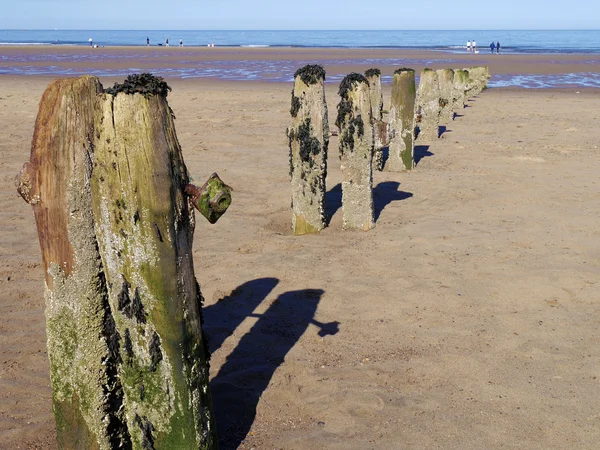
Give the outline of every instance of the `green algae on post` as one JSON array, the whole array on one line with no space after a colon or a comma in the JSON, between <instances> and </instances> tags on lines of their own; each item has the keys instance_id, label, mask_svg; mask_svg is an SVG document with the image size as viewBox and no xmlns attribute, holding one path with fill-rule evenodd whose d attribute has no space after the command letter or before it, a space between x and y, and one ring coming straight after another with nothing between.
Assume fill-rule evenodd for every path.
<instances>
[{"instance_id":1,"label":"green algae on post","mask_svg":"<svg viewBox=\"0 0 600 450\"><path fill-rule=\"evenodd\" d=\"M185 193L191 197L192 205L212 224L216 223L221 216L226 212L232 201L231 192L231 188L224 183L216 173L213 173L200 189L191 184L186 185L184 189Z\"/></svg>"},{"instance_id":2,"label":"green algae on post","mask_svg":"<svg viewBox=\"0 0 600 450\"><path fill-rule=\"evenodd\" d=\"M394 72L389 113L389 122L390 128L389 157L387 165L387 170L394 172L398 172L404 170L411 170L414 165L414 139L415 117L415 73L413 69L400 68Z\"/></svg>"}]
</instances>

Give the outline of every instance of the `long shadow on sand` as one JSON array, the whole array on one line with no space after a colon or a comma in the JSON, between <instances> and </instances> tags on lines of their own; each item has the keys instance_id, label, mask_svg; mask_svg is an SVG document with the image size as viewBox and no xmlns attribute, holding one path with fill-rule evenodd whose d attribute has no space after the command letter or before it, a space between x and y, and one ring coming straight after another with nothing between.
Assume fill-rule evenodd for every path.
<instances>
[{"instance_id":1,"label":"long shadow on sand","mask_svg":"<svg viewBox=\"0 0 600 450\"><path fill-rule=\"evenodd\" d=\"M374 218L376 222L384 208L393 201L399 201L404 200L413 196L413 193L398 190L400 183L393 181L386 181L378 184L373 190L374 214Z\"/></svg>"},{"instance_id":2,"label":"long shadow on sand","mask_svg":"<svg viewBox=\"0 0 600 450\"><path fill-rule=\"evenodd\" d=\"M283 293L272 303L264 314L248 314L259 319L248 333L242 337L236 348L229 356L211 383L211 389L220 442L220 449L225 450L238 448L248 434L256 415L257 404L268 385L275 371L284 361L287 354L307 329L310 323L320 327L319 335L323 336L337 334L339 326L339 322L319 323L313 319L316 309L324 291L319 289L306 289ZM258 285L268 286L273 281L260 281ZM264 298L264 289L257 298ZM222 315L228 315L230 311L224 310ZM252 299L252 303L256 303L256 299Z\"/></svg>"},{"instance_id":3,"label":"long shadow on sand","mask_svg":"<svg viewBox=\"0 0 600 450\"><path fill-rule=\"evenodd\" d=\"M222 344L246 318L250 316L253 312L275 287L280 281L276 278L261 278L244 283L231 292L231 294L223 298L216 303L203 308L203 317L204 321L203 330L207 334L209 349L211 353L220 348Z\"/></svg>"}]
</instances>

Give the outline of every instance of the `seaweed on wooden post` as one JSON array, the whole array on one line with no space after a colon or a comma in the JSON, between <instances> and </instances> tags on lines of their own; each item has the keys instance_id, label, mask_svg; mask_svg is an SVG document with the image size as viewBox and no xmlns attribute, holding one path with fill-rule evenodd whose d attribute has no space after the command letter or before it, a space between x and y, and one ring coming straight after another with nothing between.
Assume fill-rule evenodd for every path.
<instances>
[{"instance_id":1,"label":"seaweed on wooden post","mask_svg":"<svg viewBox=\"0 0 600 450\"><path fill-rule=\"evenodd\" d=\"M421 73L419 84L416 96L417 109L416 113L417 119L417 126L419 130L417 139L421 141L433 141L438 139L439 135L440 101L440 96L437 73L433 69L425 68Z\"/></svg>"},{"instance_id":2,"label":"seaweed on wooden post","mask_svg":"<svg viewBox=\"0 0 600 450\"><path fill-rule=\"evenodd\" d=\"M437 73L439 90L440 118L440 123L447 124L454 119L453 100L454 89L453 85L454 79L454 69L439 69L435 72Z\"/></svg>"},{"instance_id":3,"label":"seaweed on wooden post","mask_svg":"<svg viewBox=\"0 0 600 450\"><path fill-rule=\"evenodd\" d=\"M59 447L67 449L164 448L193 449L215 449L217 444L208 383L208 353L201 329L201 294L194 275L192 258L193 210L183 188L189 182L166 96L169 88L162 80L143 73L105 92L96 77L55 80L44 93L37 118L30 160L17 179L18 191L34 208L46 278L46 317L53 400Z\"/></svg>"},{"instance_id":4,"label":"seaweed on wooden post","mask_svg":"<svg viewBox=\"0 0 600 450\"><path fill-rule=\"evenodd\" d=\"M341 98L337 108L338 112L336 123L339 129L339 146L342 174L343 174L342 189L343 229L353 229L368 230L374 227L373 197L372 193L373 173L372 163L374 142L374 136L369 87L369 83L363 75L356 73L351 73L342 80L338 92Z\"/></svg>"},{"instance_id":5,"label":"seaweed on wooden post","mask_svg":"<svg viewBox=\"0 0 600 450\"><path fill-rule=\"evenodd\" d=\"M372 67L365 72L365 77L369 84L369 89L374 129L374 143L373 166L374 170L382 171L384 165L383 152L383 148L387 143L387 124L383 122L383 96L381 86L381 70Z\"/></svg>"},{"instance_id":6,"label":"seaweed on wooden post","mask_svg":"<svg viewBox=\"0 0 600 450\"><path fill-rule=\"evenodd\" d=\"M414 166L414 144L415 110L416 91L415 84L415 73L413 69L405 68L399 68L394 73L389 114L390 118L390 131L389 154L387 166L387 170L394 172L398 172L404 170L411 170Z\"/></svg>"},{"instance_id":7,"label":"seaweed on wooden post","mask_svg":"<svg viewBox=\"0 0 600 450\"><path fill-rule=\"evenodd\" d=\"M327 154L329 139L328 115L324 89L325 71L321 65L308 65L296 70L290 112L292 119L291 125L287 130L289 145L290 174L292 189L292 226L294 234L299 235L319 232L326 226L325 203L327 164Z\"/></svg>"}]
</instances>

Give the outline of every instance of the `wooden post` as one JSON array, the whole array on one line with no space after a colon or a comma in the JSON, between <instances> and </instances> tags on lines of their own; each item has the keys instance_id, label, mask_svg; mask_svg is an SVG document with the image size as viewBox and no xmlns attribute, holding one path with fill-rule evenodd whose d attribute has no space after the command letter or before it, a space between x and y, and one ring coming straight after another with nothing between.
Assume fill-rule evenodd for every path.
<instances>
[{"instance_id":1,"label":"wooden post","mask_svg":"<svg viewBox=\"0 0 600 450\"><path fill-rule=\"evenodd\" d=\"M105 92L96 77L55 80L42 95L30 157L18 180L18 191L34 208L46 278L46 309L48 344L58 441L60 449L214 449L217 445L208 384L208 355L201 329L201 294L193 272L192 247L194 220L192 205L183 191L188 180L166 95L169 88L163 81L147 74L129 77L125 83Z\"/></svg>"},{"instance_id":2,"label":"wooden post","mask_svg":"<svg viewBox=\"0 0 600 450\"><path fill-rule=\"evenodd\" d=\"M436 72L438 77L440 113L440 123L447 124L454 119L454 113L452 109L453 103L453 96L454 90L453 86L454 76L454 69L438 69Z\"/></svg>"},{"instance_id":3,"label":"wooden post","mask_svg":"<svg viewBox=\"0 0 600 450\"><path fill-rule=\"evenodd\" d=\"M390 130L389 157L387 167L388 171L397 172L404 170L411 170L414 166L414 139L415 117L415 98L416 94L415 85L415 73L413 69L402 68L395 71L394 73L390 106Z\"/></svg>"},{"instance_id":4,"label":"wooden post","mask_svg":"<svg viewBox=\"0 0 600 450\"><path fill-rule=\"evenodd\" d=\"M419 131L417 139L421 141L434 141L438 139L439 135L440 98L437 73L434 70L426 68L421 72L420 80L416 95L417 109L416 113L417 117L417 124Z\"/></svg>"},{"instance_id":5,"label":"wooden post","mask_svg":"<svg viewBox=\"0 0 600 450\"><path fill-rule=\"evenodd\" d=\"M325 71L320 65L308 65L296 71L290 112L292 117L292 123L287 132L289 143L290 175L292 187L292 226L294 234L299 235L319 232L326 226L325 203L327 164L327 154L329 139L328 115L324 89Z\"/></svg>"},{"instance_id":6,"label":"wooden post","mask_svg":"<svg viewBox=\"0 0 600 450\"><path fill-rule=\"evenodd\" d=\"M490 77L489 71L487 66L476 66L468 69L469 79L469 91L468 96L471 97L479 95L483 90L487 88L487 81Z\"/></svg>"},{"instance_id":7,"label":"wooden post","mask_svg":"<svg viewBox=\"0 0 600 450\"><path fill-rule=\"evenodd\" d=\"M468 75L466 94L467 99L473 98L481 93L487 86L487 81L489 78L489 71L487 66L476 66L468 69L464 69Z\"/></svg>"},{"instance_id":8,"label":"wooden post","mask_svg":"<svg viewBox=\"0 0 600 450\"><path fill-rule=\"evenodd\" d=\"M454 114L461 113L464 108L466 104L467 99L466 95L467 91L469 74L467 70L461 69L454 71L453 86L453 104L452 109Z\"/></svg>"},{"instance_id":9,"label":"wooden post","mask_svg":"<svg viewBox=\"0 0 600 450\"><path fill-rule=\"evenodd\" d=\"M343 229L353 229L368 230L374 227L374 220L372 186L373 177L372 164L374 141L374 134L368 81L363 75L356 73L351 73L342 80L339 90L340 99L336 124L340 130L339 137L339 149L343 176L342 189Z\"/></svg>"},{"instance_id":10,"label":"wooden post","mask_svg":"<svg viewBox=\"0 0 600 450\"><path fill-rule=\"evenodd\" d=\"M383 120L383 96L381 86L381 70L374 68L365 71L365 77L368 82L374 128L374 143L373 166L374 170L382 171L384 163L383 156L383 148L386 144L388 139L386 135L387 127Z\"/></svg>"}]
</instances>

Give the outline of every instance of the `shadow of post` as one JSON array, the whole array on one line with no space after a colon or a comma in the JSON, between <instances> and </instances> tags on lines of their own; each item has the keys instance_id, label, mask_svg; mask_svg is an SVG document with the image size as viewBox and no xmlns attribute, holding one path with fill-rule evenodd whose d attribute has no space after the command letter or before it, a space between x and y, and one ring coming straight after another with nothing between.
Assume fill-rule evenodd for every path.
<instances>
[{"instance_id":1,"label":"shadow of post","mask_svg":"<svg viewBox=\"0 0 600 450\"><path fill-rule=\"evenodd\" d=\"M267 387L276 369L283 363L286 356L311 323L319 327L321 336L338 333L339 322L324 324L317 322L313 318L324 291L319 289L307 289L283 293L275 300L263 315L250 315L259 319L246 335L242 337L236 348L229 356L211 383L213 403L220 440L220 448L224 450L237 448L247 435L255 418L257 405L263 393Z\"/></svg>"},{"instance_id":2,"label":"shadow of post","mask_svg":"<svg viewBox=\"0 0 600 450\"><path fill-rule=\"evenodd\" d=\"M414 147L414 157L415 167L419 163L422 158L430 156L434 156L434 154L428 151L429 147L429 145L418 145Z\"/></svg>"},{"instance_id":3,"label":"shadow of post","mask_svg":"<svg viewBox=\"0 0 600 450\"><path fill-rule=\"evenodd\" d=\"M239 286L227 296L221 299L216 303L203 308L203 329L208 338L208 344L210 352L212 353L219 349L227 337L231 336L244 319L251 315L253 312L275 287L278 284L279 280L275 278L262 278L250 281Z\"/></svg>"},{"instance_id":4,"label":"shadow of post","mask_svg":"<svg viewBox=\"0 0 600 450\"><path fill-rule=\"evenodd\" d=\"M329 223L334 214L342 207L342 185L343 184L339 183L326 193L326 208L327 222Z\"/></svg>"},{"instance_id":5,"label":"shadow of post","mask_svg":"<svg viewBox=\"0 0 600 450\"><path fill-rule=\"evenodd\" d=\"M413 194L409 192L399 191L398 188L400 183L393 181L386 181L378 184L373 190L374 218L376 222L384 208L391 202L404 200L413 196Z\"/></svg>"}]
</instances>

